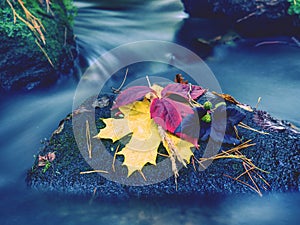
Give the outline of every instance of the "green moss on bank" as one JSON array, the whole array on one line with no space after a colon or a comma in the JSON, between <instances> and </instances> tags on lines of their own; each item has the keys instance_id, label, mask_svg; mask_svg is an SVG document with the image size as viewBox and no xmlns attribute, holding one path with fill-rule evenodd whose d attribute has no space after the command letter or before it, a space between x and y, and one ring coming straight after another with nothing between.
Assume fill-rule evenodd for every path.
<instances>
[{"instance_id":1,"label":"green moss on bank","mask_svg":"<svg viewBox=\"0 0 300 225\"><path fill-rule=\"evenodd\" d=\"M14 82L24 78L26 83L37 80L39 76L45 77L51 72L55 78L57 74L66 73L72 68L74 59L76 57L75 42L73 32L73 28L74 18L76 14L76 9L73 4L73 0L51 0L50 9L45 3L41 4L39 0L22 0L22 2L31 14L39 20L45 29L39 28L45 38L45 43L43 43L39 31L34 32L22 21L18 18L14 18L13 12L7 0L0 1L0 33L2 34L0 38L0 52L4 57L0 60L1 78L0 83L3 89L9 90ZM17 14L26 20L26 15L19 2L9 0ZM35 73L35 79L25 79L30 73ZM19 70L12 68L20 64ZM44 49L42 51L38 44ZM37 64L40 68L35 68ZM50 60L54 66L51 65Z\"/></svg>"},{"instance_id":2,"label":"green moss on bank","mask_svg":"<svg viewBox=\"0 0 300 225\"><path fill-rule=\"evenodd\" d=\"M300 0L287 0L290 4L290 6L288 10L288 13L291 15L298 15L300 19Z\"/></svg>"}]
</instances>

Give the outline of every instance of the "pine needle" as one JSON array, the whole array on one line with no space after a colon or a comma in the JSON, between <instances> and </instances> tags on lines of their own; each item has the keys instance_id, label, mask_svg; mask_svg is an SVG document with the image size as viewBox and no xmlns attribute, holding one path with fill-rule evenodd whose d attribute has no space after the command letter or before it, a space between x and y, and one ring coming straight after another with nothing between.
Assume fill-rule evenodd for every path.
<instances>
[{"instance_id":1,"label":"pine needle","mask_svg":"<svg viewBox=\"0 0 300 225\"><path fill-rule=\"evenodd\" d=\"M89 202L90 206L93 202L97 191L97 187L95 187L93 191L92 197L91 198Z\"/></svg>"},{"instance_id":2,"label":"pine needle","mask_svg":"<svg viewBox=\"0 0 300 225\"><path fill-rule=\"evenodd\" d=\"M115 164L116 156L118 152L120 145L118 145L114 154L112 165L112 169L114 173L115 171Z\"/></svg>"},{"instance_id":3,"label":"pine needle","mask_svg":"<svg viewBox=\"0 0 300 225\"><path fill-rule=\"evenodd\" d=\"M257 103L255 107L257 110L259 103L260 103L262 98L260 96L257 101Z\"/></svg>"},{"instance_id":4,"label":"pine needle","mask_svg":"<svg viewBox=\"0 0 300 225\"><path fill-rule=\"evenodd\" d=\"M138 171L145 181L147 181L147 180L144 174L141 170L138 170Z\"/></svg>"},{"instance_id":5,"label":"pine needle","mask_svg":"<svg viewBox=\"0 0 300 225\"><path fill-rule=\"evenodd\" d=\"M11 1L12 0L6 0L12 11L13 15L14 23L16 23L17 19L17 18L22 22L30 29L37 39L35 41L38 46L46 57L51 66L54 68L54 65L45 50L40 44L39 41L46 45L46 39L44 33L46 31L41 21L30 12L25 6L22 0L17 0L17 1L21 7L25 15L25 18L18 14L14 7L14 6ZM47 7L47 11L50 10L50 5L49 7L50 1L46 0Z\"/></svg>"},{"instance_id":6,"label":"pine needle","mask_svg":"<svg viewBox=\"0 0 300 225\"><path fill-rule=\"evenodd\" d=\"M195 163L195 161L194 157L195 159L194 155L191 159L194 170L194 171L198 171L196 169Z\"/></svg>"},{"instance_id":7,"label":"pine needle","mask_svg":"<svg viewBox=\"0 0 300 225\"><path fill-rule=\"evenodd\" d=\"M247 141L226 151L223 151L215 155L208 158L200 158L198 161L195 157L195 159L199 164L203 166L203 164L202 163L209 160L224 159L228 158L233 159L238 159L242 160L242 164L244 168L245 171L236 177L235 178L228 175L224 174L224 176L228 177L248 187L254 191L261 196L262 196L261 190L260 189L256 182L255 183L254 176L255 176L262 180L266 185L270 187L268 183L257 171L268 173L268 172L261 169L254 165L252 161L240 152L240 150L250 147L255 145L255 143L249 143L253 140L247 140ZM246 176L251 180L252 185L244 181L240 180L241 177Z\"/></svg>"},{"instance_id":8,"label":"pine needle","mask_svg":"<svg viewBox=\"0 0 300 225\"><path fill-rule=\"evenodd\" d=\"M45 29L40 20L33 15L31 13L25 6L22 0L18 0L19 5L20 5L24 12L26 19L25 19L18 14L14 8L13 5L10 0L6 0L12 10L14 18L14 23L16 23L16 18L20 19L41 41L42 39L43 44L46 44L46 40L42 30L45 31Z\"/></svg>"},{"instance_id":9,"label":"pine needle","mask_svg":"<svg viewBox=\"0 0 300 225\"><path fill-rule=\"evenodd\" d=\"M254 191L262 197L262 194L258 192L257 191L254 187L249 184L245 182L240 180L236 180L235 178L230 176L231 175L224 174L224 176L232 179L248 187Z\"/></svg>"},{"instance_id":10,"label":"pine needle","mask_svg":"<svg viewBox=\"0 0 300 225\"><path fill-rule=\"evenodd\" d=\"M108 174L108 171L100 170L94 170L90 171L86 171L80 172L80 175L85 174L98 173L103 173Z\"/></svg>"},{"instance_id":11,"label":"pine needle","mask_svg":"<svg viewBox=\"0 0 300 225\"><path fill-rule=\"evenodd\" d=\"M37 42L39 41L35 40L36 43L46 57L51 66L54 68L54 66L51 60L48 55L44 49L45 48L41 48L43 47Z\"/></svg>"},{"instance_id":12,"label":"pine needle","mask_svg":"<svg viewBox=\"0 0 300 225\"><path fill-rule=\"evenodd\" d=\"M249 168L246 163L243 163L244 168L245 170L252 182L255 187L256 188L254 188L259 195L262 196L262 194L258 186L251 175L249 171L251 170L249 169L253 169L251 167Z\"/></svg>"},{"instance_id":13,"label":"pine needle","mask_svg":"<svg viewBox=\"0 0 300 225\"><path fill-rule=\"evenodd\" d=\"M146 75L146 79L149 87L150 89L151 87L152 86L148 75Z\"/></svg>"},{"instance_id":14,"label":"pine needle","mask_svg":"<svg viewBox=\"0 0 300 225\"><path fill-rule=\"evenodd\" d=\"M240 136L239 138L238 130L236 126L233 126L235 134L236 134L237 139L241 140Z\"/></svg>"},{"instance_id":15,"label":"pine needle","mask_svg":"<svg viewBox=\"0 0 300 225\"><path fill-rule=\"evenodd\" d=\"M111 87L111 89L114 91L112 92L116 94L120 93L125 83L127 78L128 72L129 69L127 67L125 74L125 75L122 82L118 88Z\"/></svg>"},{"instance_id":16,"label":"pine needle","mask_svg":"<svg viewBox=\"0 0 300 225\"><path fill-rule=\"evenodd\" d=\"M248 144L253 140L247 140L247 141L233 148L226 151L222 151L222 152L208 158L200 158L199 161L203 163L205 161L217 159L226 158L247 158L244 156L237 156L230 153L232 153L242 149L250 147L256 145L255 143Z\"/></svg>"},{"instance_id":17,"label":"pine needle","mask_svg":"<svg viewBox=\"0 0 300 225\"><path fill-rule=\"evenodd\" d=\"M158 151L157 155L158 155L169 158L170 156L166 154L160 153Z\"/></svg>"},{"instance_id":18,"label":"pine needle","mask_svg":"<svg viewBox=\"0 0 300 225\"><path fill-rule=\"evenodd\" d=\"M241 122L238 124L238 126L243 128L246 129L259 133L265 135L269 135L269 133L262 131L257 130Z\"/></svg>"},{"instance_id":19,"label":"pine needle","mask_svg":"<svg viewBox=\"0 0 300 225\"><path fill-rule=\"evenodd\" d=\"M88 120L86 120L86 139L87 147L90 160L92 157L92 147L91 138L89 124Z\"/></svg>"},{"instance_id":20,"label":"pine needle","mask_svg":"<svg viewBox=\"0 0 300 225\"><path fill-rule=\"evenodd\" d=\"M253 171L265 184L270 188L271 187L269 183L258 173L254 170ZM266 172L264 173L268 173L270 172ZM256 169L257 169L257 168L256 167Z\"/></svg>"}]
</instances>

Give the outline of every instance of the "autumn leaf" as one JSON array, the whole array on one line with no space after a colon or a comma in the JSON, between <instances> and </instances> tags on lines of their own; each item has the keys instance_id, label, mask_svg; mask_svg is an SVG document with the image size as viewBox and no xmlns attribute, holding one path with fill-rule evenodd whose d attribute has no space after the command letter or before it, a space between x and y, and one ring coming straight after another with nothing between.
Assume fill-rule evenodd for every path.
<instances>
[{"instance_id":1,"label":"autumn leaf","mask_svg":"<svg viewBox=\"0 0 300 225\"><path fill-rule=\"evenodd\" d=\"M170 133L174 133L175 129L178 127L181 122L183 117L189 114L192 114L193 112L192 108L190 106L183 103L177 102L167 98L161 98L163 99L154 98L151 104L150 110L151 114L151 118L153 118L155 122L161 126L166 130L172 132Z\"/></svg>"},{"instance_id":2,"label":"autumn leaf","mask_svg":"<svg viewBox=\"0 0 300 225\"><path fill-rule=\"evenodd\" d=\"M198 86L186 84L178 83L170 84L163 88L160 92L156 91L157 96L161 96L161 98L153 98L150 108L151 116L158 125L162 126L163 129L173 133L180 124L185 117L194 113L190 105L177 101L168 97L171 95L176 95L182 97L183 99L190 100L189 98L195 99L204 94L206 90ZM192 143L197 145L197 141L189 139L185 139ZM188 101L185 102L188 103Z\"/></svg>"},{"instance_id":3,"label":"autumn leaf","mask_svg":"<svg viewBox=\"0 0 300 225\"><path fill-rule=\"evenodd\" d=\"M202 87L195 85L188 84L182 83L172 83L174 84L169 84L164 88L163 88L158 85L153 85L151 88L146 86L136 86L130 87L121 92L116 99L116 102L112 109L115 109L120 107L131 103L135 101L143 99L147 94L151 93L155 93L155 95L159 98L163 98L167 97L171 95L177 95L189 100L189 98L196 99L205 93L207 90L202 88Z\"/></svg>"},{"instance_id":4,"label":"autumn leaf","mask_svg":"<svg viewBox=\"0 0 300 225\"><path fill-rule=\"evenodd\" d=\"M125 106L119 108L124 115L124 119L115 119L113 118L103 119L103 121L106 125L106 127L100 131L96 138L108 138L113 140L113 142L120 139L130 133L132 133L132 136L130 140L120 152L117 153L120 155L124 155L124 160L123 165L127 166L128 170L128 177L135 171L140 171L146 163L150 163L155 165L156 161L158 147L161 141L161 139L157 130L157 126L154 122L150 117L150 103L146 98L142 101L137 101Z\"/></svg>"},{"instance_id":5,"label":"autumn leaf","mask_svg":"<svg viewBox=\"0 0 300 225\"><path fill-rule=\"evenodd\" d=\"M216 92L213 91L212 93L215 95L220 97L229 102L234 104L243 109L250 112L253 112L253 108L252 110L251 106L241 103L235 99L235 98L228 94L220 94Z\"/></svg>"},{"instance_id":6,"label":"autumn leaf","mask_svg":"<svg viewBox=\"0 0 300 225\"><path fill-rule=\"evenodd\" d=\"M174 78L175 83L186 84L188 84L188 81L183 79L185 78L181 75L183 74L176 74L175 79Z\"/></svg>"},{"instance_id":7,"label":"autumn leaf","mask_svg":"<svg viewBox=\"0 0 300 225\"><path fill-rule=\"evenodd\" d=\"M153 91L154 90L146 86L132 86L134 87L130 87L121 92L116 99L116 104L111 108L114 109L115 109L120 107L131 103L135 101L143 99L145 95Z\"/></svg>"},{"instance_id":8,"label":"autumn leaf","mask_svg":"<svg viewBox=\"0 0 300 225\"><path fill-rule=\"evenodd\" d=\"M116 153L119 155L124 155L124 160L123 165L128 168L128 177L135 171L141 171L144 166L148 163L155 165L159 146L162 141L169 154L172 147L176 150L176 156L178 160L184 164L189 163L190 158L193 153L190 148L192 144L179 138L174 135L164 131L165 136L164 137L159 133L158 126L150 116L150 104L149 100L145 98L143 101L136 101L131 104L120 107L119 110L124 114L124 118L120 119L109 118L102 121L107 125L104 129L100 130L99 134L95 137L99 139L111 139L115 142L128 134L132 133L131 139L120 152Z\"/></svg>"},{"instance_id":9,"label":"autumn leaf","mask_svg":"<svg viewBox=\"0 0 300 225\"><path fill-rule=\"evenodd\" d=\"M38 166L41 167L46 166L47 163L50 163L54 161L56 157L55 152L48 152L47 154L43 156L41 155L39 155L38 160Z\"/></svg>"},{"instance_id":10,"label":"autumn leaf","mask_svg":"<svg viewBox=\"0 0 300 225\"><path fill-rule=\"evenodd\" d=\"M103 119L103 121L106 125L106 127L105 128L101 130L99 134L94 137L98 138L107 139L112 139L113 141L114 142L120 139L130 133L132 133L131 132L128 126L128 121L123 119L119 119L110 118L106 119Z\"/></svg>"},{"instance_id":11,"label":"autumn leaf","mask_svg":"<svg viewBox=\"0 0 300 225\"><path fill-rule=\"evenodd\" d=\"M148 121L143 121L146 123L140 123L136 127L139 132L133 132L132 137L129 142L121 151L116 154L120 155L124 155L124 160L123 165L127 166L128 170L128 177L135 171L141 171L144 166L148 163L156 165L157 150L161 141L160 135L158 133L156 124L149 117Z\"/></svg>"},{"instance_id":12,"label":"autumn leaf","mask_svg":"<svg viewBox=\"0 0 300 225\"><path fill-rule=\"evenodd\" d=\"M160 86L155 84L151 87L141 86L137 86L131 87L125 90L117 97L116 102L112 109L119 108L121 112L128 110L128 105L133 102L145 97L151 101L150 111L151 117L157 124L163 127L167 131L174 133L175 129L179 126L183 118L184 118L188 115L193 114L193 111L191 107L188 103L190 99L195 99L204 94L206 90L199 86L187 84L179 83L169 84L164 88ZM170 95L180 96L181 100L185 99L185 103L170 98L169 99ZM137 110L132 110L131 115L133 111L139 112ZM197 143L193 139L193 143ZM114 138L116 136L111 136Z\"/></svg>"},{"instance_id":13,"label":"autumn leaf","mask_svg":"<svg viewBox=\"0 0 300 225\"><path fill-rule=\"evenodd\" d=\"M184 118L194 113L192 108L189 104L190 101L196 99L207 91L199 86L182 83L170 84L164 88L158 85L154 85L150 88L145 86L134 86L122 91L120 95L116 98L116 102L112 109L118 108L125 118L114 119L116 118L102 119L107 126L100 131L96 138L103 139L110 139L114 142L129 134L132 134L130 140L121 151L116 154L125 156L123 164L128 168L128 177L135 171L141 171L144 166L148 163L156 165L157 149L161 142L162 142L168 153L172 162L172 168L176 179L178 173L175 162L177 160L184 165L190 162L190 158L193 154L190 148L194 145L197 146L197 139L188 139L184 140L179 137L175 136L174 132L179 126ZM173 96L179 96L181 101L176 101Z\"/></svg>"},{"instance_id":14,"label":"autumn leaf","mask_svg":"<svg viewBox=\"0 0 300 225\"><path fill-rule=\"evenodd\" d=\"M202 88L202 87L196 85L177 83L174 83L167 85L162 91L161 93L162 97L167 97L171 95L178 95L188 100L189 100L189 96L190 97L195 100L196 99L205 93L207 90Z\"/></svg>"},{"instance_id":15,"label":"autumn leaf","mask_svg":"<svg viewBox=\"0 0 300 225\"><path fill-rule=\"evenodd\" d=\"M94 137L101 139L110 139L115 142L128 135L130 139L120 151L116 150L115 155L123 155L123 165L127 167L128 173L128 177L136 171L142 173L142 169L148 164L156 165L157 157L159 153L158 149L161 144L165 147L168 159L171 163L176 185L179 174L177 161L186 167L190 162L194 152L190 149L194 146L198 149L198 143L199 139L206 140L210 137L213 141L231 144L239 144L240 140L236 133L236 125L245 118L245 113L239 110L235 107L228 107L223 104L217 104L214 108L211 102L205 102L203 106L199 104L195 101L207 91L199 86L188 84L184 80L179 74L176 78L179 83L169 84L164 88L158 85L153 85L152 87L142 86L137 86L131 87L123 91L116 99L115 105L111 108L120 110L114 115L122 115L122 118L114 118L102 119L106 126ZM213 93L242 108L246 106L238 102L231 95Z\"/></svg>"}]
</instances>

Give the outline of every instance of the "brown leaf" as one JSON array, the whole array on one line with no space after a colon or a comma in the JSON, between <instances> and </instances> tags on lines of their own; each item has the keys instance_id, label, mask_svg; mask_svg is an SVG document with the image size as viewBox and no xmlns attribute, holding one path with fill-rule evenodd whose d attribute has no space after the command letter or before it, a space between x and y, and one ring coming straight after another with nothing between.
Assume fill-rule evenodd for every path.
<instances>
[{"instance_id":1,"label":"brown leaf","mask_svg":"<svg viewBox=\"0 0 300 225\"><path fill-rule=\"evenodd\" d=\"M216 92L213 91L212 93L215 95L216 95L222 98L227 101L232 103L245 110L251 112L253 112L253 109L249 106L245 104L241 103L231 96L232 95L226 94L220 94Z\"/></svg>"},{"instance_id":2,"label":"brown leaf","mask_svg":"<svg viewBox=\"0 0 300 225\"><path fill-rule=\"evenodd\" d=\"M183 79L185 78L181 75L183 74L176 74L174 81L177 83L184 84L188 84L188 81Z\"/></svg>"},{"instance_id":3,"label":"brown leaf","mask_svg":"<svg viewBox=\"0 0 300 225\"><path fill-rule=\"evenodd\" d=\"M51 152L47 153L47 154L43 156L39 155L38 162L38 166L41 167L45 166L47 162L51 162L54 161L55 157L56 159L56 156L54 152Z\"/></svg>"}]
</instances>

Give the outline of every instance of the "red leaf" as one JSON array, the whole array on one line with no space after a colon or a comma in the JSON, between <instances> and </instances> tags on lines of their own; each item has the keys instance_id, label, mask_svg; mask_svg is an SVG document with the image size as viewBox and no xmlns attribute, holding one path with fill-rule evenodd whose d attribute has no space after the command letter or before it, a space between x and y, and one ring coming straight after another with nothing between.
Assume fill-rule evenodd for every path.
<instances>
[{"instance_id":1,"label":"red leaf","mask_svg":"<svg viewBox=\"0 0 300 225\"><path fill-rule=\"evenodd\" d=\"M130 87L120 93L116 99L116 102L112 109L115 109L141 99L148 93L150 92L154 92L152 89L146 86L132 86L134 87Z\"/></svg>"},{"instance_id":2,"label":"red leaf","mask_svg":"<svg viewBox=\"0 0 300 225\"><path fill-rule=\"evenodd\" d=\"M178 95L184 97L182 98L188 99L188 94L190 89L190 85L189 84L173 83L175 84L170 84L165 87L162 91L161 93L162 97L166 97L172 94ZM192 98L192 99L196 99L202 95L206 92L206 89L203 89L202 87L195 85L191 85L191 89L190 94Z\"/></svg>"},{"instance_id":3,"label":"red leaf","mask_svg":"<svg viewBox=\"0 0 300 225\"><path fill-rule=\"evenodd\" d=\"M177 102L167 98L160 99L156 98L157 99L153 99L150 107L150 111L151 117L158 125L162 126L162 128L172 133L174 133L175 129L178 127L182 120L182 118L189 114L193 114L193 110L189 106L179 102Z\"/></svg>"}]
</instances>

